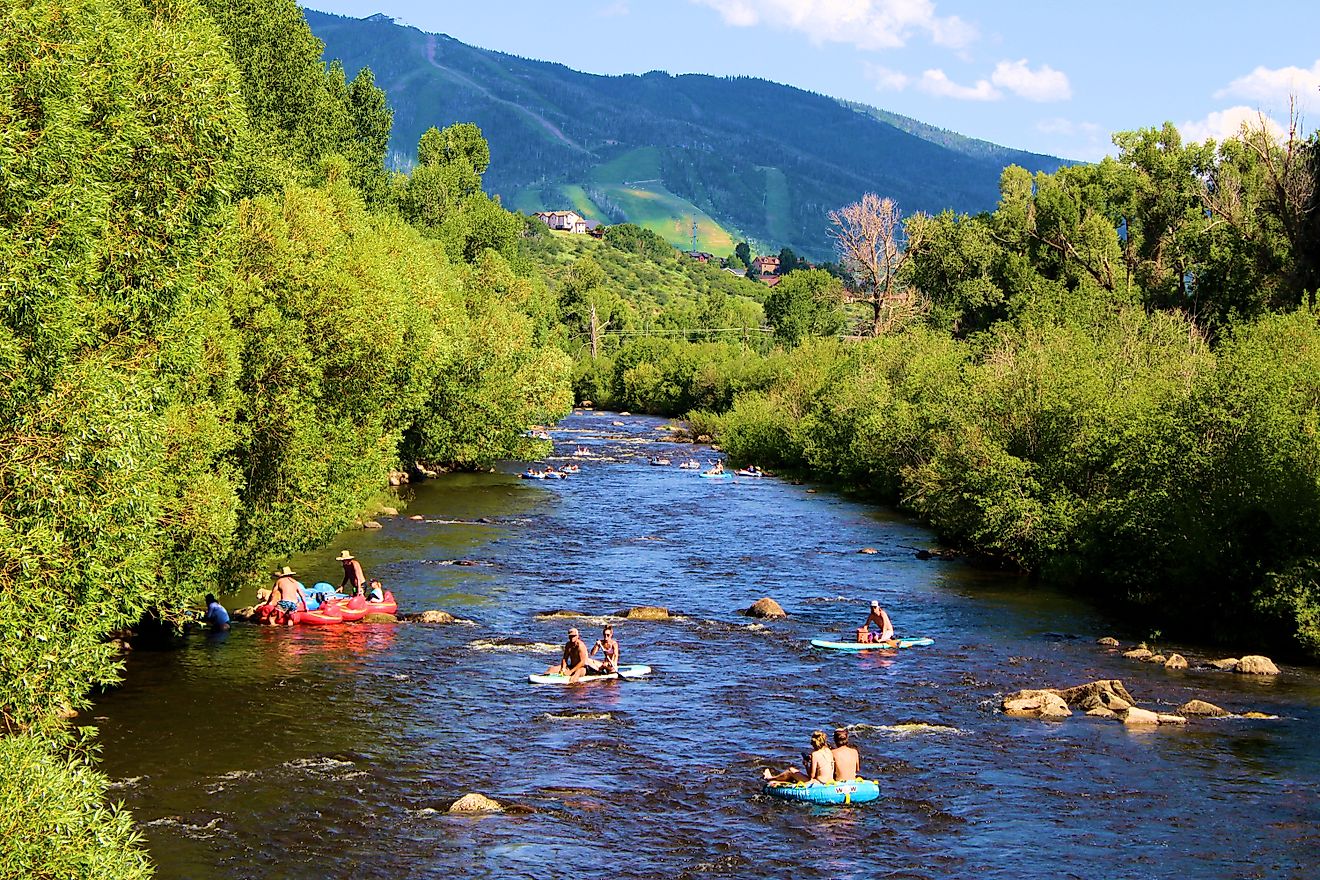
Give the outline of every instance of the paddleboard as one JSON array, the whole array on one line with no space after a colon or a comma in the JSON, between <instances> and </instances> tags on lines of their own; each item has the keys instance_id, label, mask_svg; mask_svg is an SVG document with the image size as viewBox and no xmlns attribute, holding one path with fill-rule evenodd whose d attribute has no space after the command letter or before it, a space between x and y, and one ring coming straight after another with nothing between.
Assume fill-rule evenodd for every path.
<instances>
[{"instance_id":1,"label":"paddleboard","mask_svg":"<svg viewBox=\"0 0 1320 880\"><path fill-rule=\"evenodd\" d=\"M763 789L767 794L783 799L818 804L845 804L865 803L878 799L880 793L878 783L870 780L858 779L829 785L815 783L767 783Z\"/></svg>"},{"instance_id":2,"label":"paddleboard","mask_svg":"<svg viewBox=\"0 0 1320 880\"><path fill-rule=\"evenodd\" d=\"M719 479L732 478L732 474L726 473L713 473L703 472L698 475L703 478Z\"/></svg>"},{"instance_id":3,"label":"paddleboard","mask_svg":"<svg viewBox=\"0 0 1320 880\"><path fill-rule=\"evenodd\" d=\"M648 665L626 665L620 667L617 673L611 673L603 675L587 675L578 681L583 682L588 682L610 680L615 680L619 678L631 679L640 678L650 674L652 670ZM534 684L569 684L568 676L561 674L533 674L529 676L529 681Z\"/></svg>"},{"instance_id":4,"label":"paddleboard","mask_svg":"<svg viewBox=\"0 0 1320 880\"><path fill-rule=\"evenodd\" d=\"M892 650L896 648L924 647L934 644L933 638L903 638L884 642L867 643L834 641L823 639L811 639L811 645L820 648L852 652L858 652L872 650Z\"/></svg>"}]
</instances>

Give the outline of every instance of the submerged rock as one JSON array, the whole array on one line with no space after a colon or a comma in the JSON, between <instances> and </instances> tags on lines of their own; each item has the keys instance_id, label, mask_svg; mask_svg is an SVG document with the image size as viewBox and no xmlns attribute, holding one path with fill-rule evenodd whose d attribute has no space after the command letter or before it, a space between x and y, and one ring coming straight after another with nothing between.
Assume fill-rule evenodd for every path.
<instances>
[{"instance_id":1,"label":"submerged rock","mask_svg":"<svg viewBox=\"0 0 1320 880\"><path fill-rule=\"evenodd\" d=\"M1125 652L1121 655L1126 658L1141 660L1145 660L1152 656L1152 652L1143 647L1139 647Z\"/></svg>"},{"instance_id":2,"label":"submerged rock","mask_svg":"<svg viewBox=\"0 0 1320 880\"><path fill-rule=\"evenodd\" d=\"M1223 717L1229 714L1226 710L1213 704L1198 699L1194 699L1185 703L1176 710L1176 714L1182 716Z\"/></svg>"},{"instance_id":3,"label":"submerged rock","mask_svg":"<svg viewBox=\"0 0 1320 880\"><path fill-rule=\"evenodd\" d=\"M1113 647L1117 647L1121 644L1116 638L1110 637L1103 637L1098 639L1096 643L1103 646Z\"/></svg>"},{"instance_id":4,"label":"submerged rock","mask_svg":"<svg viewBox=\"0 0 1320 880\"><path fill-rule=\"evenodd\" d=\"M419 612L400 615L397 617L403 621L431 624L453 624L459 620L448 612L436 609L432 609Z\"/></svg>"},{"instance_id":5,"label":"submerged rock","mask_svg":"<svg viewBox=\"0 0 1320 880\"><path fill-rule=\"evenodd\" d=\"M878 553L877 549L873 547L864 547L856 551L860 554L870 555L874 555Z\"/></svg>"},{"instance_id":6,"label":"submerged rock","mask_svg":"<svg viewBox=\"0 0 1320 880\"><path fill-rule=\"evenodd\" d=\"M772 598L765 597L758 600L749 607L741 612L747 616L765 619L772 618L784 618L788 616L782 607Z\"/></svg>"},{"instance_id":7,"label":"submerged rock","mask_svg":"<svg viewBox=\"0 0 1320 880\"><path fill-rule=\"evenodd\" d=\"M1178 714L1158 713L1157 717L1160 724L1186 724L1188 719Z\"/></svg>"},{"instance_id":8,"label":"submerged rock","mask_svg":"<svg viewBox=\"0 0 1320 880\"><path fill-rule=\"evenodd\" d=\"M1248 655L1241 658L1232 670L1236 673L1258 675L1280 675L1279 669L1269 658L1258 655Z\"/></svg>"},{"instance_id":9,"label":"submerged rock","mask_svg":"<svg viewBox=\"0 0 1320 880\"><path fill-rule=\"evenodd\" d=\"M1085 711L1087 716L1112 719L1118 716L1116 712L1101 706L1097 706Z\"/></svg>"},{"instance_id":10,"label":"submerged rock","mask_svg":"<svg viewBox=\"0 0 1320 880\"><path fill-rule=\"evenodd\" d=\"M366 530L378 530L383 528L383 525L377 521L373 520L367 520L362 523L362 528Z\"/></svg>"},{"instance_id":11,"label":"submerged rock","mask_svg":"<svg viewBox=\"0 0 1320 880\"><path fill-rule=\"evenodd\" d=\"M1222 659L1209 661L1209 665L1217 669L1231 671L1235 670L1240 662L1238 658L1226 658Z\"/></svg>"},{"instance_id":12,"label":"submerged rock","mask_svg":"<svg viewBox=\"0 0 1320 880\"><path fill-rule=\"evenodd\" d=\"M449 807L447 812L451 814L464 814L473 815L502 813L506 810L498 801L478 793L468 793L458 799Z\"/></svg>"},{"instance_id":13,"label":"submerged rock","mask_svg":"<svg viewBox=\"0 0 1320 880\"><path fill-rule=\"evenodd\" d=\"M618 616L626 619L654 621L670 619L671 615L667 608L659 606L635 606L619 612Z\"/></svg>"},{"instance_id":14,"label":"submerged rock","mask_svg":"<svg viewBox=\"0 0 1320 880\"><path fill-rule=\"evenodd\" d=\"M394 517L399 515L398 509L392 506L383 506L377 511L381 515Z\"/></svg>"},{"instance_id":15,"label":"submerged rock","mask_svg":"<svg viewBox=\"0 0 1320 880\"><path fill-rule=\"evenodd\" d=\"M552 619L577 618L588 617L585 613L577 611L565 609L556 609L548 611L539 612L534 616L539 619Z\"/></svg>"},{"instance_id":16,"label":"submerged rock","mask_svg":"<svg viewBox=\"0 0 1320 880\"><path fill-rule=\"evenodd\" d=\"M1164 662L1165 669L1184 669L1188 668L1188 662L1181 654L1173 653Z\"/></svg>"},{"instance_id":17,"label":"submerged rock","mask_svg":"<svg viewBox=\"0 0 1320 880\"><path fill-rule=\"evenodd\" d=\"M398 619L395 615L381 612L371 612L362 617L360 622L367 624L393 623L397 623Z\"/></svg>"}]
</instances>

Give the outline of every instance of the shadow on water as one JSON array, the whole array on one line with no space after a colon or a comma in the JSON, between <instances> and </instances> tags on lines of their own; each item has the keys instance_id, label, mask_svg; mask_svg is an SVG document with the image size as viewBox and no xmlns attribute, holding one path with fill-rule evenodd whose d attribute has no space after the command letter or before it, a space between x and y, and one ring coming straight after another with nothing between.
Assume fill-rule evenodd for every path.
<instances>
[{"instance_id":1,"label":"shadow on water","mask_svg":"<svg viewBox=\"0 0 1320 880\"><path fill-rule=\"evenodd\" d=\"M348 532L323 552L292 560L307 582L341 580L333 555L347 546L393 589L405 611L442 606L475 626L382 625L290 630L238 626L223 640L192 638L180 651L133 654L124 686L100 700L94 711L114 792L135 812L163 878L551 876L605 872L617 877L905 878L1058 876L1309 877L1320 817L1315 794L1320 777L1320 683L1314 671L1289 669L1275 682L1132 663L1094 644L1110 624L1084 605L1004 575L912 556L929 535L905 519L771 479L705 480L675 467L649 467L647 453L685 460L693 448L664 443L659 420L587 413L571 416L556 434L556 455L587 447L580 475L561 482L520 481L514 472L454 475L418 486L406 512L379 532ZM1260 709L1278 720L1223 719L1141 733L1085 717L1054 724L1005 718L995 710L999 695L1023 687L1073 684L1120 677L1144 705L1170 709L1194 695L1236 711ZM763 796L756 781L762 767L795 763L812 729L851 724L868 774L882 779L887 796L868 806L805 809ZM656 670L648 679L564 687L529 686L525 676L552 663L569 625L588 635L620 608L665 605L682 615L668 622L616 621L626 662L647 662ZM812 650L809 638L851 631L874 596L886 604L902 634L931 636L933 647L858 656ZM523 808L515 814L475 819L445 815L450 800L476 790ZM768 594L792 615L785 621L754 622L735 613ZM537 619L552 607L581 612L583 618Z\"/></svg>"}]
</instances>

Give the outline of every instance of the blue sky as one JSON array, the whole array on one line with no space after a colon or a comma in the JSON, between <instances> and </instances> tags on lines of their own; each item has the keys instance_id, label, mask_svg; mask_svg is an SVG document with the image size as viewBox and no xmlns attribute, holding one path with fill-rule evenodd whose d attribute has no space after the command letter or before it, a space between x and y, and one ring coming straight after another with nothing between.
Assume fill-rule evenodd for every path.
<instances>
[{"instance_id":1,"label":"blue sky","mask_svg":"<svg viewBox=\"0 0 1320 880\"><path fill-rule=\"evenodd\" d=\"M1010 146L1090 161L1112 152L1110 133L1174 121L1187 139L1221 138L1262 111L1275 124L1288 125L1289 94L1298 95L1304 130L1320 107L1320 4L1266 0L1234 4L1217 0L1157 0L1107 4L1036 0L990 3L967 0L502 0L486 3L409 0L314 0L308 7L358 18L380 12L423 30L447 34L470 44L605 74L665 71L757 76L898 112L935 125Z\"/></svg>"}]
</instances>

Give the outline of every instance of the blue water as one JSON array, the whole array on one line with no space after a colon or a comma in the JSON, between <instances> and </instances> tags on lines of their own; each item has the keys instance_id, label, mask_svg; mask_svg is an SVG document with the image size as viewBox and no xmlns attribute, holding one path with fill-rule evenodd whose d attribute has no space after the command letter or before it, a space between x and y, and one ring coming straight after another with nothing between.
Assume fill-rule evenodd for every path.
<instances>
[{"instance_id":1,"label":"blue water","mask_svg":"<svg viewBox=\"0 0 1320 880\"><path fill-rule=\"evenodd\" d=\"M192 636L176 651L132 654L125 684L94 707L107 773L140 825L162 878L716 877L871 878L1314 877L1320 817L1320 675L1296 667L1268 680L1197 669L1179 673L1125 659L1094 643L1101 634L1132 638L1091 608L1016 577L913 556L932 537L906 519L829 493L772 479L702 480L691 471L649 466L645 456L663 453L677 465L693 448L662 442L661 420L580 412L555 431L557 454L588 446L581 474L564 481L520 481L513 463L503 473L447 476L415 487L408 509L379 532L348 532L322 552L293 560L307 581L341 579L333 556L347 546L394 591L403 611L444 607L472 624L275 629L240 625L221 637ZM1278 718L1205 720L1143 732L1079 715L1058 724L1006 717L997 711L1000 696L1020 688L1077 684L1118 677L1142 706L1166 711L1195 696L1237 712L1257 710ZM797 762L812 730L848 724L863 754L863 774L882 780L883 800L863 806L827 808L781 802L760 794L759 771ZM625 662L655 667L648 679L564 687L529 685L526 677L554 662L569 625L592 641L609 614L640 604L666 606L678 617L666 622L615 621ZM808 639L852 632L873 597L885 604L900 635L932 637L936 644L887 656L818 652ZM519 812L482 818L445 816L447 804L469 790L491 795ZM764 595L781 602L790 618L760 624L736 613ZM1160 645L1196 660L1218 655L1197 645ZM583 617L538 618L557 608Z\"/></svg>"}]
</instances>

